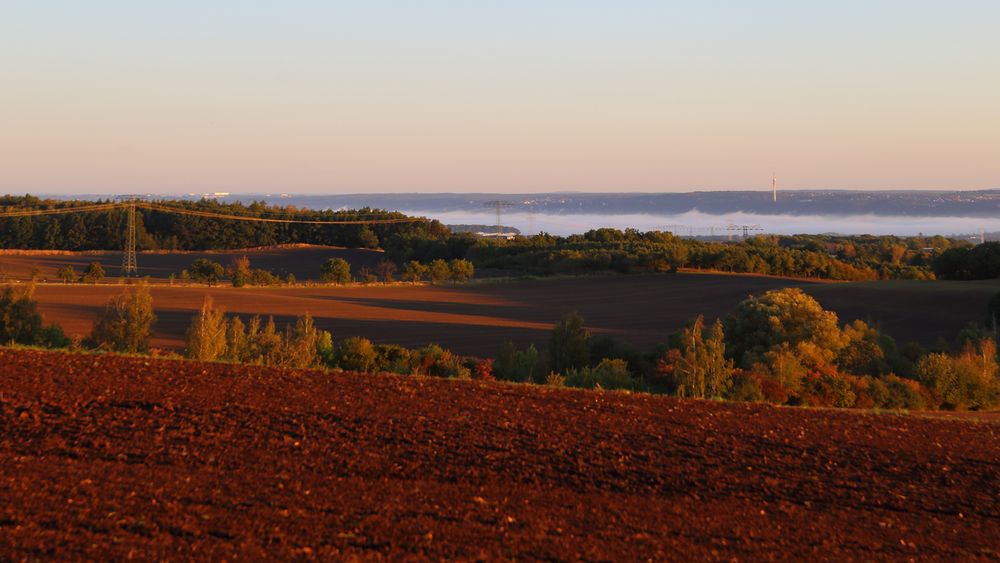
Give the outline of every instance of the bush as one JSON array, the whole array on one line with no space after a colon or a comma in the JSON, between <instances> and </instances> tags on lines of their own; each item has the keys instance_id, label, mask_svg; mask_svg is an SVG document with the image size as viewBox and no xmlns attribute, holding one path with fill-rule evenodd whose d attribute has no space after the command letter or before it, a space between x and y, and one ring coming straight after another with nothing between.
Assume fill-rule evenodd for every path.
<instances>
[{"instance_id":1,"label":"bush","mask_svg":"<svg viewBox=\"0 0 1000 563\"><path fill-rule=\"evenodd\" d=\"M432 261L428 268L428 272L431 282L437 284L446 281L451 278L451 269L446 261L441 259Z\"/></svg>"},{"instance_id":2,"label":"bush","mask_svg":"<svg viewBox=\"0 0 1000 563\"><path fill-rule=\"evenodd\" d=\"M589 388L594 388L598 387L609 390L618 389L637 390L641 387L638 381L633 378L626 362L620 359L603 359L597 366L578 369L571 369L566 375L565 384L570 387Z\"/></svg>"},{"instance_id":3,"label":"bush","mask_svg":"<svg viewBox=\"0 0 1000 563\"><path fill-rule=\"evenodd\" d=\"M451 279L457 282L463 282L471 279L474 275L474 266L472 262L462 259L454 259L449 262L450 275Z\"/></svg>"},{"instance_id":4,"label":"bush","mask_svg":"<svg viewBox=\"0 0 1000 563\"><path fill-rule=\"evenodd\" d=\"M402 280L414 283L421 281L428 273L428 267L415 260L406 263L403 270L401 277Z\"/></svg>"},{"instance_id":5,"label":"bush","mask_svg":"<svg viewBox=\"0 0 1000 563\"><path fill-rule=\"evenodd\" d=\"M57 277L61 279L65 283L71 283L77 280L78 276L74 269L71 265L69 265L64 267L57 270Z\"/></svg>"}]
</instances>

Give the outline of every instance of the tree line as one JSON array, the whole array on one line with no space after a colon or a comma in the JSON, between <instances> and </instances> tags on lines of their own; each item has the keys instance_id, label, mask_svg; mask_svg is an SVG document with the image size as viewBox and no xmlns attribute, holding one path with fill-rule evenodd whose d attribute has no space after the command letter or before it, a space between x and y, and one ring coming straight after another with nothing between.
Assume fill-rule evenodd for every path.
<instances>
[{"instance_id":1,"label":"tree line","mask_svg":"<svg viewBox=\"0 0 1000 563\"><path fill-rule=\"evenodd\" d=\"M970 242L939 237L923 237L808 235L784 236L763 235L736 241L709 241L677 237L670 232L604 228L564 237L549 235L517 236L508 241L488 240L470 233L454 233L436 220L374 225L301 225L235 221L137 209L137 236L139 249L188 250L215 250L299 243L385 249L387 258L401 271L410 261L430 265L436 260L467 260L478 269L530 275L581 274L605 271L628 273L673 271L683 268L840 280L976 278L1000 276L1000 252L988 244L973 248ZM60 215L0 219L0 248L80 250L121 250L126 219L120 209ZM402 219L404 214L372 209L319 211L253 202L248 204L204 200L161 202L174 208L251 217L309 220ZM0 208L51 209L75 207L96 202L44 200L31 196L0 196Z\"/></svg>"},{"instance_id":2,"label":"tree line","mask_svg":"<svg viewBox=\"0 0 1000 563\"><path fill-rule=\"evenodd\" d=\"M545 347L520 349L510 342L503 342L494 358L462 357L434 344L412 349L351 336L335 342L332 334L317 328L308 313L279 329L273 318L228 316L208 298L187 331L186 358L207 361L223 361L282 367L337 369L345 371L501 380L557 386L662 393L689 398L771 402L776 404L857 408L915 409L984 409L1000 406L1000 374L995 333L973 325L960 334L955 344L928 351L913 343L898 347L892 338L859 320L841 325L836 315L797 288L775 290L745 299L728 315L709 324L700 316L653 351L643 352L607 336L593 337L580 316L572 312L555 324ZM111 298L86 339L69 339L57 325L45 325L33 297L33 286L4 288L0 295L0 339L1 343L147 354L155 317L150 289L142 282L126 287L123 293ZM1000 308L1000 295L990 305Z\"/></svg>"}]
</instances>

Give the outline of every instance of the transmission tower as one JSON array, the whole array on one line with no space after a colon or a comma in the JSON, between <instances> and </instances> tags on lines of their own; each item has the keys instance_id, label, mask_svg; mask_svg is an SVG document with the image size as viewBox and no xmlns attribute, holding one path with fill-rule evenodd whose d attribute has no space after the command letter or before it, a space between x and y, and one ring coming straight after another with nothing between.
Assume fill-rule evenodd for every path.
<instances>
[{"instance_id":1,"label":"transmission tower","mask_svg":"<svg viewBox=\"0 0 1000 563\"><path fill-rule=\"evenodd\" d=\"M751 232L763 231L764 229L759 225L729 225L726 230L731 233L734 231L738 232L742 232L743 239L747 239Z\"/></svg>"},{"instance_id":2,"label":"transmission tower","mask_svg":"<svg viewBox=\"0 0 1000 563\"><path fill-rule=\"evenodd\" d=\"M513 205L513 202L502 200L495 200L484 203L485 206L494 208L496 217L496 230L497 242L503 238L502 221L502 214L504 209Z\"/></svg>"},{"instance_id":3,"label":"transmission tower","mask_svg":"<svg viewBox=\"0 0 1000 563\"><path fill-rule=\"evenodd\" d=\"M117 198L125 203L126 221L125 243L123 247L122 274L123 277L129 277L137 275L136 242L136 202L143 196L133 195L124 195Z\"/></svg>"}]
</instances>

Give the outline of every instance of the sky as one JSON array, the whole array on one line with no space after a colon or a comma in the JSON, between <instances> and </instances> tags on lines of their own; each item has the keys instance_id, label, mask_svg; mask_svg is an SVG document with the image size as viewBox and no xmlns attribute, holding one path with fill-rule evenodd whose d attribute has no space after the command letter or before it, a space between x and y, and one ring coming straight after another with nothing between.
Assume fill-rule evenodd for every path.
<instances>
[{"instance_id":1,"label":"sky","mask_svg":"<svg viewBox=\"0 0 1000 563\"><path fill-rule=\"evenodd\" d=\"M360 1L234 0L142 2L131 0L0 0L0 193L177 193L226 191L236 193L497 192L583 191L600 192L768 189L773 171L783 188L914 189L1000 188L1000 2L993 0L692 1L646 0L366 0Z\"/></svg>"}]
</instances>

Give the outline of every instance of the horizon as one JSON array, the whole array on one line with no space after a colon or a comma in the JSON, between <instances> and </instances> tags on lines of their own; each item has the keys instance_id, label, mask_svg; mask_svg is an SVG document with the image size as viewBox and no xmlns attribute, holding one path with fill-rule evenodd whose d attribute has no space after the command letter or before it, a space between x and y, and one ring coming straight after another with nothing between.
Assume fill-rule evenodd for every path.
<instances>
[{"instance_id":1,"label":"horizon","mask_svg":"<svg viewBox=\"0 0 1000 563\"><path fill-rule=\"evenodd\" d=\"M190 0L151 6L112 0L83 3L56 0L9 7L0 26L5 76L0 94L0 153L6 157L0 191L62 193L198 192L291 193L637 193L769 189L772 171L784 186L839 186L851 190L979 190L1000 186L1000 104L1000 39L992 25L1000 19L1000 4L986 1L934 2L853 2L819 6L783 0L684 5L638 0L611 8L597 1L512 2L489 5L432 0L415 5L305 1L268 5L222 0L208 5Z\"/></svg>"}]
</instances>

